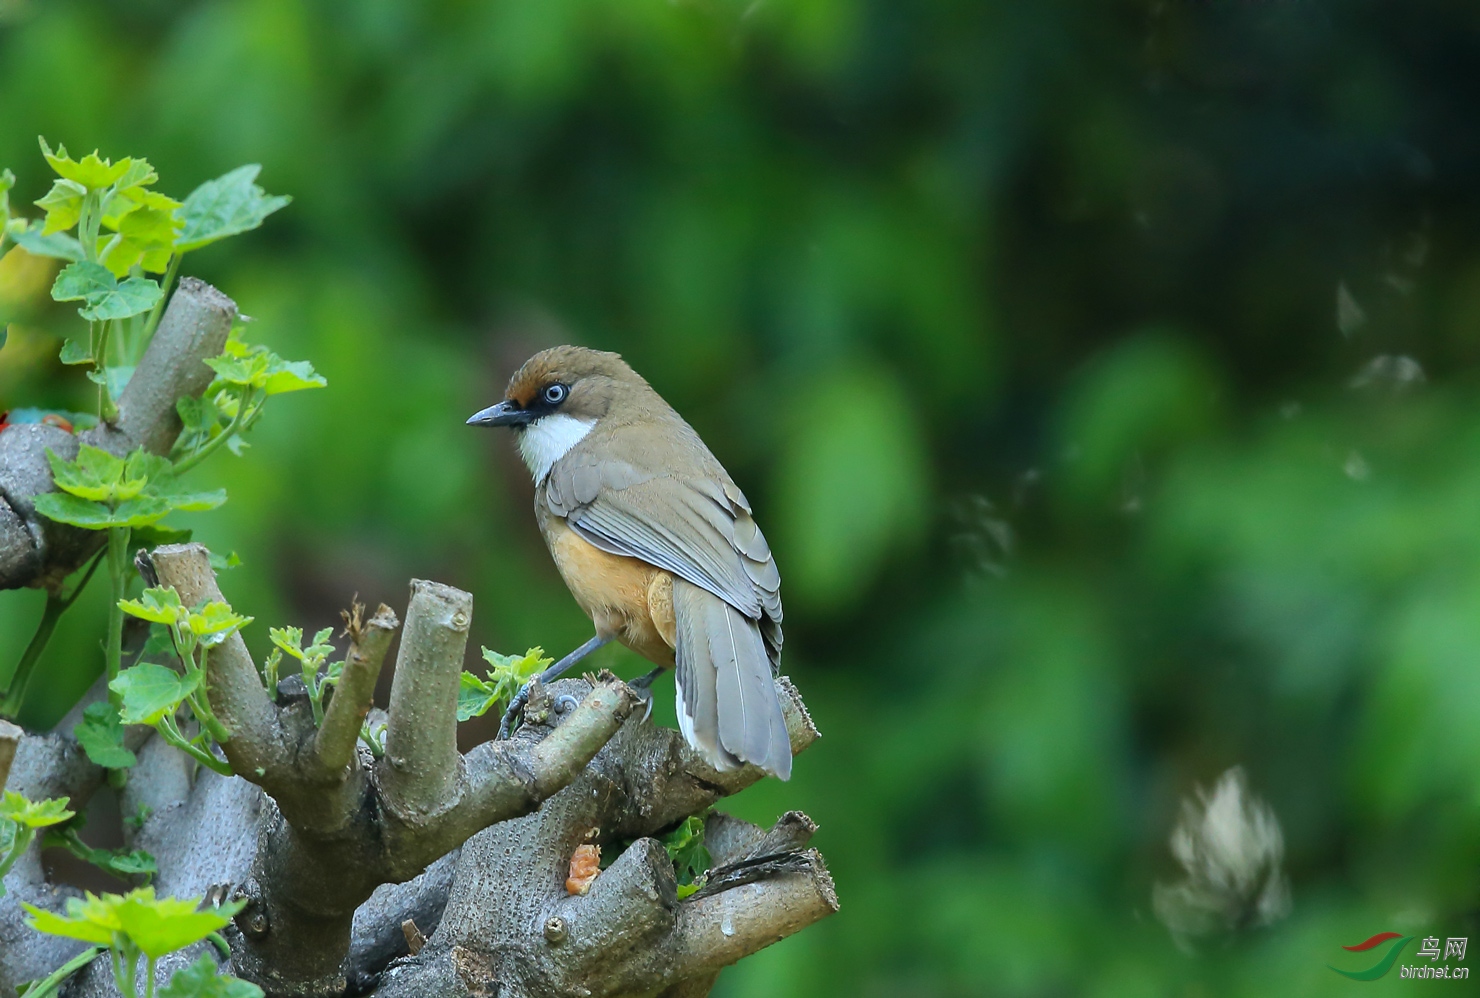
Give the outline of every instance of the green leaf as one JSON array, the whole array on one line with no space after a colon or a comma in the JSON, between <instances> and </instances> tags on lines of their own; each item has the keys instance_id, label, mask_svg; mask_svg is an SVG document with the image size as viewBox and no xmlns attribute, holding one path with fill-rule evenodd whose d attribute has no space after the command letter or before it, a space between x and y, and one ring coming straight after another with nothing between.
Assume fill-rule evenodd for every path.
<instances>
[{"instance_id":1,"label":"green leaf","mask_svg":"<svg viewBox=\"0 0 1480 998\"><path fill-rule=\"evenodd\" d=\"M49 799L34 803L16 791L6 791L0 799L0 820L7 819L27 828L37 829L60 824L74 817L74 812L67 810L68 798Z\"/></svg>"},{"instance_id":2,"label":"green leaf","mask_svg":"<svg viewBox=\"0 0 1480 998\"><path fill-rule=\"evenodd\" d=\"M64 233L46 234L43 223L37 220L27 224L23 220L17 219L8 228L6 234L18 245L27 252L35 256L61 259L71 261L80 261L84 259L84 254L80 243L73 237Z\"/></svg>"},{"instance_id":3,"label":"green leaf","mask_svg":"<svg viewBox=\"0 0 1480 998\"><path fill-rule=\"evenodd\" d=\"M33 498L36 510L55 521L87 529L98 530L116 527L139 527L151 525L166 516L172 510L169 504L161 500L148 497L119 503L116 508L110 509L107 505L82 499L65 493L47 493Z\"/></svg>"},{"instance_id":4,"label":"green leaf","mask_svg":"<svg viewBox=\"0 0 1480 998\"><path fill-rule=\"evenodd\" d=\"M481 679L471 673L465 672L461 675L458 702L458 720L463 721L485 714L496 705L508 700L531 678L554 661L544 655L541 647L530 648L523 656L504 655L483 647L482 655L492 668L487 673L487 680Z\"/></svg>"},{"instance_id":5,"label":"green leaf","mask_svg":"<svg viewBox=\"0 0 1480 998\"><path fill-rule=\"evenodd\" d=\"M21 906L30 916L26 924L35 931L78 940L107 947L111 945L117 924L112 912L112 905L88 893L86 902L75 898L68 899L65 916L43 910L22 901Z\"/></svg>"},{"instance_id":6,"label":"green leaf","mask_svg":"<svg viewBox=\"0 0 1480 998\"><path fill-rule=\"evenodd\" d=\"M60 362L64 365L92 364L94 361L89 344L78 340L66 339L60 353Z\"/></svg>"},{"instance_id":7,"label":"green leaf","mask_svg":"<svg viewBox=\"0 0 1480 998\"><path fill-rule=\"evenodd\" d=\"M288 362L272 354L269 358L267 377L261 386L269 396L307 389L327 387L326 379L315 372L310 362L306 361Z\"/></svg>"},{"instance_id":8,"label":"green leaf","mask_svg":"<svg viewBox=\"0 0 1480 998\"><path fill-rule=\"evenodd\" d=\"M290 203L291 198L284 196L268 196L255 182L262 167L251 163L201 185L187 197L178 214L183 223L183 228L176 240L175 249L182 253L201 248L222 239L259 227L266 217Z\"/></svg>"},{"instance_id":9,"label":"green leaf","mask_svg":"<svg viewBox=\"0 0 1480 998\"><path fill-rule=\"evenodd\" d=\"M496 686L479 678L472 673L464 671L461 675L457 704L457 720L460 722L485 715L498 701Z\"/></svg>"},{"instance_id":10,"label":"green leaf","mask_svg":"<svg viewBox=\"0 0 1480 998\"><path fill-rule=\"evenodd\" d=\"M135 498L141 494L148 483L147 470L141 467L130 468L125 460L99 448L86 444L80 444L76 460L67 461L48 448L46 452L57 488L80 498L100 502L113 502Z\"/></svg>"},{"instance_id":11,"label":"green leaf","mask_svg":"<svg viewBox=\"0 0 1480 998\"><path fill-rule=\"evenodd\" d=\"M174 529L156 525L136 528L130 533L129 550L136 550L141 547L151 549L162 545L188 543L194 533L188 529Z\"/></svg>"},{"instance_id":12,"label":"green leaf","mask_svg":"<svg viewBox=\"0 0 1480 998\"><path fill-rule=\"evenodd\" d=\"M152 876L158 872L157 860L145 850L134 850L126 852L121 850L89 849L82 858L93 864L120 876Z\"/></svg>"},{"instance_id":13,"label":"green leaf","mask_svg":"<svg viewBox=\"0 0 1480 998\"><path fill-rule=\"evenodd\" d=\"M84 712L83 719L73 728L73 735L93 763L107 769L124 769L134 766L137 761L135 754L123 745L123 729L118 713L106 700L88 705Z\"/></svg>"},{"instance_id":14,"label":"green leaf","mask_svg":"<svg viewBox=\"0 0 1480 998\"><path fill-rule=\"evenodd\" d=\"M7 168L0 171L0 216L8 215L9 207L9 191L14 187L16 179L13 173Z\"/></svg>"},{"instance_id":15,"label":"green leaf","mask_svg":"<svg viewBox=\"0 0 1480 998\"><path fill-rule=\"evenodd\" d=\"M237 357L224 354L218 357L207 359L203 361L215 371L219 380L229 384L250 387L262 387L266 382L268 375L268 358L261 354L244 357Z\"/></svg>"},{"instance_id":16,"label":"green leaf","mask_svg":"<svg viewBox=\"0 0 1480 998\"><path fill-rule=\"evenodd\" d=\"M99 897L89 893L82 899L72 898L67 901L65 917L22 903L30 917L28 924L37 931L110 947L115 943L115 934L120 934L147 956L156 958L193 944L224 927L245 904L245 900L197 911L201 899L184 900L171 898L156 899L153 888L143 887L124 895L106 894Z\"/></svg>"},{"instance_id":17,"label":"green leaf","mask_svg":"<svg viewBox=\"0 0 1480 998\"><path fill-rule=\"evenodd\" d=\"M77 225L88 189L82 185L66 179L57 179L44 197L34 202L35 206L45 209L46 215L41 233L46 236L66 231Z\"/></svg>"},{"instance_id":18,"label":"green leaf","mask_svg":"<svg viewBox=\"0 0 1480 998\"><path fill-rule=\"evenodd\" d=\"M96 150L79 161L71 160L64 145L60 145L54 154L44 139L40 138L40 144L44 157L58 175L87 189L104 189L127 175L142 177L134 183L153 182L147 175L152 173L146 161L123 158L116 164L107 159L100 158Z\"/></svg>"},{"instance_id":19,"label":"green leaf","mask_svg":"<svg viewBox=\"0 0 1480 998\"><path fill-rule=\"evenodd\" d=\"M302 628L290 627L280 628L269 628L269 638L273 644L296 659L302 661L305 656L302 647Z\"/></svg>"},{"instance_id":20,"label":"green leaf","mask_svg":"<svg viewBox=\"0 0 1480 998\"><path fill-rule=\"evenodd\" d=\"M188 396L177 400L176 407L186 431L198 433L207 432L219 424L219 411L213 400Z\"/></svg>"},{"instance_id":21,"label":"green leaf","mask_svg":"<svg viewBox=\"0 0 1480 998\"><path fill-rule=\"evenodd\" d=\"M202 955L194 964L176 971L168 984L158 992L159 998L263 998L263 990L252 983L219 974L214 961L209 955Z\"/></svg>"},{"instance_id":22,"label":"green leaf","mask_svg":"<svg viewBox=\"0 0 1480 998\"><path fill-rule=\"evenodd\" d=\"M246 899L207 910L197 910L198 900L184 900L172 898L154 899L152 890L147 888L128 894L117 906L117 918L122 930L146 956L156 958L197 943L229 923L233 915L246 905Z\"/></svg>"},{"instance_id":23,"label":"green leaf","mask_svg":"<svg viewBox=\"0 0 1480 998\"><path fill-rule=\"evenodd\" d=\"M150 663L143 663L121 672L108 686L122 698L121 719L124 724L156 724L166 715L172 713L195 689L202 679L199 672L189 677L181 675L168 668Z\"/></svg>"},{"instance_id":24,"label":"green leaf","mask_svg":"<svg viewBox=\"0 0 1480 998\"><path fill-rule=\"evenodd\" d=\"M121 218L117 228L117 236L102 235L99 239L100 252L107 250L102 262L118 277L123 277L135 264L147 272L164 273L174 252L173 243L178 223L171 209L140 208Z\"/></svg>"},{"instance_id":25,"label":"green leaf","mask_svg":"<svg viewBox=\"0 0 1480 998\"><path fill-rule=\"evenodd\" d=\"M255 619L235 613L228 603L220 601L213 601L189 613L188 626L204 646L211 647L219 644Z\"/></svg>"},{"instance_id":26,"label":"green leaf","mask_svg":"<svg viewBox=\"0 0 1480 998\"><path fill-rule=\"evenodd\" d=\"M151 854L143 850L125 851L91 847L81 840L77 830L81 822L75 823L47 833L43 843L43 848L63 848L84 861L105 870L121 876L151 876L158 872L157 862Z\"/></svg>"},{"instance_id":27,"label":"green leaf","mask_svg":"<svg viewBox=\"0 0 1480 998\"><path fill-rule=\"evenodd\" d=\"M59 273L52 289L52 298L57 301L83 301L85 306L79 309L79 314L89 321L101 321L127 318L150 311L162 296L162 290L155 280L139 277L130 277L120 283L117 278L107 267L87 261L71 263Z\"/></svg>"},{"instance_id":28,"label":"green leaf","mask_svg":"<svg viewBox=\"0 0 1480 998\"><path fill-rule=\"evenodd\" d=\"M232 551L223 556L211 551L209 555L209 561L213 570L220 572L232 569L240 566L242 562L237 552Z\"/></svg>"},{"instance_id":29,"label":"green leaf","mask_svg":"<svg viewBox=\"0 0 1480 998\"><path fill-rule=\"evenodd\" d=\"M704 816L691 816L681 823L677 828L662 839L665 849L673 863L680 884L693 884L712 866L712 859L704 843Z\"/></svg>"},{"instance_id":30,"label":"green leaf","mask_svg":"<svg viewBox=\"0 0 1480 998\"><path fill-rule=\"evenodd\" d=\"M238 341L228 341L228 350L221 355L205 361L217 374L220 383L263 389L267 395L272 395L327 386L327 381L306 361L289 362L261 346L247 346Z\"/></svg>"},{"instance_id":31,"label":"green leaf","mask_svg":"<svg viewBox=\"0 0 1480 998\"><path fill-rule=\"evenodd\" d=\"M172 587L152 587L144 590L139 600L122 600L118 605L126 614L155 623L170 625L180 622L188 616L180 601L177 591Z\"/></svg>"}]
</instances>

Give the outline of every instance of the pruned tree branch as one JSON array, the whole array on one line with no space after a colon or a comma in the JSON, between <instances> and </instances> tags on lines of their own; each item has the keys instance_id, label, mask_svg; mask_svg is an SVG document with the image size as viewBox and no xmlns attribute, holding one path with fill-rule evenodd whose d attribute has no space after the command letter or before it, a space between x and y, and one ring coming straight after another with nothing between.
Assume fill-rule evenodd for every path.
<instances>
[{"instance_id":1,"label":"pruned tree branch","mask_svg":"<svg viewBox=\"0 0 1480 998\"><path fill-rule=\"evenodd\" d=\"M674 994L703 995L722 967L837 910L836 896L819 855L799 851L816 827L802 815L791 812L768 833L726 816L714 816L705 833L716 860L709 887L679 902L672 863L653 836L764 776L752 766L725 773L714 770L675 733L634 717L595 757L580 776L532 815L491 826L468 840L457 861L446 906L424 949L388 970L377 993L387 998L442 996L650 995L682 985ZM514 740L539 738L559 717L566 697L578 697L589 680L566 680L531 695L527 725ZM574 850L589 841L613 850L630 841L614 864L598 876L585 896L570 896L564 884ZM794 688L785 678L778 679L794 753L804 750L819 736Z\"/></svg>"},{"instance_id":2,"label":"pruned tree branch","mask_svg":"<svg viewBox=\"0 0 1480 998\"><path fill-rule=\"evenodd\" d=\"M50 449L63 459L74 459L81 442L121 455L139 446L161 454L168 452L182 428L175 406L179 398L199 396L211 382L214 373L202 361L221 353L236 315L236 305L218 290L194 278L182 278L146 351L118 402L119 418L113 426L103 424L77 435L47 424L13 424L0 434L0 590L31 586L55 588L103 545L103 533L56 524L35 512L34 496L55 491L46 451Z\"/></svg>"},{"instance_id":3,"label":"pruned tree branch","mask_svg":"<svg viewBox=\"0 0 1480 998\"><path fill-rule=\"evenodd\" d=\"M318 749L325 732L315 727L305 693L286 679L270 699L239 635L212 649L206 667L212 706L232 734L222 749L240 777L266 791L251 874L238 890L250 903L236 921L242 931L234 943L233 969L277 995L341 993L347 986L342 963L349 951L355 910L382 884L409 880L483 827L531 811L578 773L631 713L635 698L614 678L597 682L548 740L487 743L463 758L456 748L456 697L473 605L470 595L438 583L414 581L391 696L386 753L380 760L356 750L336 772ZM195 544L161 547L152 557L160 584L175 587L184 603L221 598L205 548ZM396 615L382 607L360 653L367 676L377 654L383 656ZM357 687L341 710L358 717L366 692Z\"/></svg>"}]
</instances>

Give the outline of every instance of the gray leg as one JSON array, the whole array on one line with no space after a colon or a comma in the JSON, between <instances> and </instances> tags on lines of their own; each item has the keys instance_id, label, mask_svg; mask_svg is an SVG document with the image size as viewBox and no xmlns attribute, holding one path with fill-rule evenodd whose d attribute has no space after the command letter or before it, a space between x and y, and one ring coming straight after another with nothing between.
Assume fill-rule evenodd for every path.
<instances>
[{"instance_id":1,"label":"gray leg","mask_svg":"<svg viewBox=\"0 0 1480 998\"><path fill-rule=\"evenodd\" d=\"M546 684L561 676L587 655L608 643L612 638L596 635L578 648L541 672L538 676L526 683L514 697L501 722L498 738L504 740L510 737L513 722L522 712L527 703L531 687L535 681Z\"/></svg>"}]
</instances>

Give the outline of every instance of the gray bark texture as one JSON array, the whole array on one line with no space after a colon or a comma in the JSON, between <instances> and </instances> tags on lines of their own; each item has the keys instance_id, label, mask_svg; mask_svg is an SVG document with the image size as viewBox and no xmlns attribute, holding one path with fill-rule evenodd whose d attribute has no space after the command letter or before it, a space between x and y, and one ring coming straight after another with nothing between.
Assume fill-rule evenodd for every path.
<instances>
[{"instance_id":1,"label":"gray bark texture","mask_svg":"<svg viewBox=\"0 0 1480 998\"><path fill-rule=\"evenodd\" d=\"M206 668L210 706L232 735L220 746L236 777L205 770L145 728L127 729L126 742L140 758L119 794L123 813L149 816L125 829L126 844L156 856L160 896L247 900L226 934L231 950L222 970L257 983L271 996L372 995L396 998L623 996L702 998L724 967L836 911L834 887L819 854L806 846L816 826L795 811L768 830L710 811L704 828L714 865L702 887L680 901L672 862L656 837L764 776L754 767L716 772L674 732L646 721L631 690L609 673L534 687L522 726L512 738L458 752L456 702L473 608L471 595L438 583L413 580L403 623L391 607L347 612L345 667L317 726L301 679L293 677L268 690L239 635L210 650ZM180 430L174 401L204 391L211 372L201 361L220 352L235 314L235 304L206 284L184 279L121 403L118 423L78 436L47 426L15 426L0 433L0 587L56 587L98 549L97 536L53 525L35 513L32 498L53 488L44 449L71 457L80 439L121 454L138 445L165 453ZM108 693L100 681L51 733L28 733L0 720L0 786L38 800L66 796L79 812L106 779L71 736L85 706ZM77 956L83 945L30 930L20 902L59 911L76 892L47 883L37 844L6 875L0 905L0 998ZM163 545L137 561L188 605L223 597L203 546ZM64 987L63 998L117 998L106 956L79 971ZM794 754L819 736L794 686L778 678ZM574 852L594 844L615 860L581 894L566 888ZM399 634L389 709L372 708L376 679ZM213 948L203 944L160 961L157 983ZM358 737L365 718L386 729L385 752L377 758Z\"/></svg>"}]
</instances>

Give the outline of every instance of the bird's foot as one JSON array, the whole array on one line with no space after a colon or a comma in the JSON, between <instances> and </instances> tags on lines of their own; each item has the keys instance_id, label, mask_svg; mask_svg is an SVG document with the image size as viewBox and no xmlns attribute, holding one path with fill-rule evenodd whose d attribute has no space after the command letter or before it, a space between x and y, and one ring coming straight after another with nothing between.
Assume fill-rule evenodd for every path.
<instances>
[{"instance_id":1,"label":"bird's foot","mask_svg":"<svg viewBox=\"0 0 1480 998\"><path fill-rule=\"evenodd\" d=\"M532 688L539 678L535 677L527 682L513 697L507 710L501 719L498 740L505 740L509 739L528 702Z\"/></svg>"},{"instance_id":2,"label":"bird's foot","mask_svg":"<svg viewBox=\"0 0 1480 998\"><path fill-rule=\"evenodd\" d=\"M652 688L653 683L665 670L658 668L632 681L628 686L635 696L644 703L644 712L642 720L646 721L651 715L654 699Z\"/></svg>"}]
</instances>

